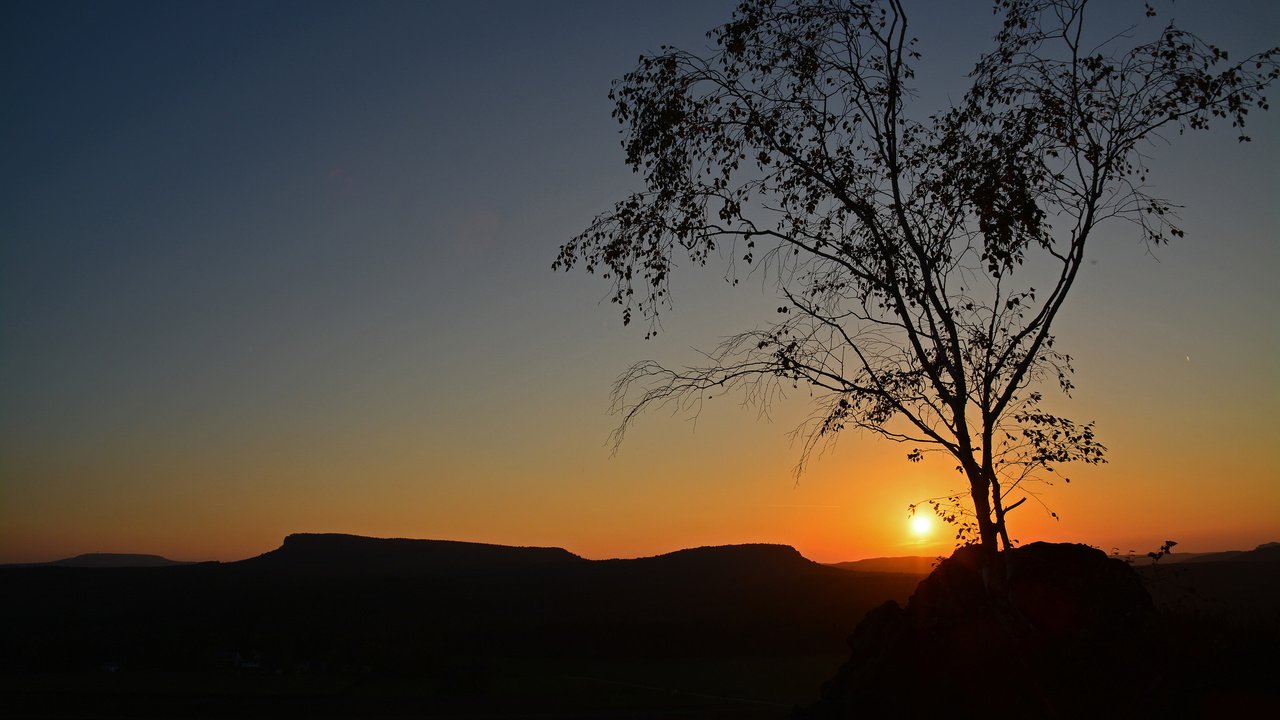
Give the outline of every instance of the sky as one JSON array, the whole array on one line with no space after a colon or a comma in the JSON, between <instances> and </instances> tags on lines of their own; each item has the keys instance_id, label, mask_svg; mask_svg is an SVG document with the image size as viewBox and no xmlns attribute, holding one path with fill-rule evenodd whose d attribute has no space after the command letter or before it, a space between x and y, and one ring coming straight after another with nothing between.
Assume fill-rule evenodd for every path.
<instances>
[{"instance_id":1,"label":"sky","mask_svg":"<svg viewBox=\"0 0 1280 720\"><path fill-rule=\"evenodd\" d=\"M952 534L939 523L923 535L910 532L906 505L958 487L947 463L907 463L903 447L849 433L795 477L799 448L787 438L810 408L803 392L774 407L768 418L725 397L696 417L655 413L641 418L615 457L608 446L610 383L635 360L681 364L723 336L767 320L776 302L757 282L728 287L721 268L680 268L673 282L674 306L656 340L625 326L599 277L551 272L558 247L639 183L626 167L607 95L611 82L663 44L701 49L706 31L730 18L730 2L82 2L50 1L0 5L0 131L5 159L0 177L0 563L50 560L86 552L145 552L183 560L236 560L273 549L290 532L331 532L561 547L590 558L646 556L697 545L782 542L823 563L878 556L947 554ZM1280 125L1274 113L1254 118L1247 146L1225 127L1153 148L1156 189L1181 205L1186 238L1151 252L1127 226L1107 228L1057 325L1058 344L1075 358L1077 392L1057 405L1076 419L1096 421L1110 464L1066 470L1073 483L1053 486L1010 518L1015 539L1080 542L1143 553L1172 538L1188 551L1245 548L1280 538L1280 424L1280 242ZM955 97L996 24L987 2L909 4L921 51L921 103ZM1280 42L1280 5L1260 0L1222 6L1180 1L1171 16L1237 54Z\"/></svg>"}]
</instances>

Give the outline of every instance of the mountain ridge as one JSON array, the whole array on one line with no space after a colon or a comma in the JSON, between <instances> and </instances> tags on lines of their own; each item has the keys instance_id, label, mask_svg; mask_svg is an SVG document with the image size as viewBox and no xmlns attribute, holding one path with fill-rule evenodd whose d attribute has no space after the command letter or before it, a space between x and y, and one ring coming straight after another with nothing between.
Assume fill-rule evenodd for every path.
<instances>
[{"instance_id":1,"label":"mountain ridge","mask_svg":"<svg viewBox=\"0 0 1280 720\"><path fill-rule=\"evenodd\" d=\"M938 562L939 558L924 556L893 556L887 557L866 558L861 560L832 563L828 566L847 571L861 572L902 573L924 575L929 574Z\"/></svg>"},{"instance_id":2,"label":"mountain ridge","mask_svg":"<svg viewBox=\"0 0 1280 720\"><path fill-rule=\"evenodd\" d=\"M367 666L381 672L435 668L478 653L488 657L599 658L739 656L748 657L814 656L842 652L847 632L866 611L888 598L906 599L918 582L914 577L849 573L815 563L790 546L762 544L692 548L643 559L586 560L559 548L518 548L470 543L331 535L296 535L273 550L245 561L111 572L64 568L0 568L0 584L22 591L0 594L0 613L30 620L0 642L0 671L80 671L111 663L132 669L177 665L219 672L231 658L262 657L260 668L283 672L298 666Z\"/></svg>"},{"instance_id":3,"label":"mountain ridge","mask_svg":"<svg viewBox=\"0 0 1280 720\"><path fill-rule=\"evenodd\" d=\"M659 572L685 576L707 574L718 576L758 573L808 574L828 572L828 568L807 558L790 545L758 543L687 548L652 556L636 558L587 559L558 547L515 546L447 540L372 537L333 533L298 533L288 535L277 549L243 560L223 564L229 567L255 571L298 572L307 574L412 575L440 575L578 571L600 573L637 572Z\"/></svg>"},{"instance_id":4,"label":"mountain ridge","mask_svg":"<svg viewBox=\"0 0 1280 720\"><path fill-rule=\"evenodd\" d=\"M793 546L775 543L746 543L692 547L643 557L588 559L561 547L523 546L453 540L375 537L341 533L293 533L286 535L279 547L242 560L210 563L245 569L284 569L316 572L409 573L473 570L486 571L520 569L622 565L696 569L711 564L727 570L773 569L812 570L819 568L868 573L928 575L939 559L931 556L890 556L821 564L806 557ZM156 554L126 553L85 553L55 561L0 564L4 567L136 568L185 566L202 563L172 560ZM1280 562L1280 542L1266 542L1253 549L1167 554L1160 559L1163 564L1219 562ZM1146 555L1127 558L1136 565L1151 564Z\"/></svg>"}]
</instances>

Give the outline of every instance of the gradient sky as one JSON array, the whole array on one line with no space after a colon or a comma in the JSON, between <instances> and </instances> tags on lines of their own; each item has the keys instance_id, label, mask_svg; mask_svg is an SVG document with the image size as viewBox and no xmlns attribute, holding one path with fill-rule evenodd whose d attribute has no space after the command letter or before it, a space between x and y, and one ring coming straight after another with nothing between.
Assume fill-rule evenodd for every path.
<instances>
[{"instance_id":1,"label":"gradient sky","mask_svg":"<svg viewBox=\"0 0 1280 720\"><path fill-rule=\"evenodd\" d=\"M848 434L797 480L790 474L799 452L786 438L808 409L802 392L765 419L725 398L698 417L647 415L610 459L608 393L613 377L639 358L677 363L721 336L768 319L774 301L754 283L728 288L716 269L678 273L664 334L644 342L642 328L624 328L600 278L549 270L558 246L631 188L606 92L642 53L666 44L702 48L704 31L728 19L733 2L583 2L434 3L382 2L9 2L0 7L0 139L0 562L47 560L84 552L152 552L179 559L239 559L274 548L288 532L339 532L563 547L590 558L649 555L694 545L780 541L819 561L947 552L950 534L940 527L923 540L908 534L906 504L957 487L948 463L908 464L902 447ZM1254 119L1252 145L1239 145L1229 130L1178 138L1157 151L1155 185L1180 204L1188 237L1151 255L1126 226L1108 228L1058 325L1059 344L1075 357L1078 392L1056 407L1097 425L1111 464L1067 471L1075 482L1044 494L1060 522L1030 502L1011 517L1014 538L1074 541L1146 552L1170 537L1189 550L1241 548L1280 538L1280 296L1275 275L1280 265L1280 123L1274 113ZM989 3L912 3L921 50L922 111L964 90L963 76L995 27ZM1280 3L1177 3L1173 17L1236 54L1280 43Z\"/></svg>"}]
</instances>

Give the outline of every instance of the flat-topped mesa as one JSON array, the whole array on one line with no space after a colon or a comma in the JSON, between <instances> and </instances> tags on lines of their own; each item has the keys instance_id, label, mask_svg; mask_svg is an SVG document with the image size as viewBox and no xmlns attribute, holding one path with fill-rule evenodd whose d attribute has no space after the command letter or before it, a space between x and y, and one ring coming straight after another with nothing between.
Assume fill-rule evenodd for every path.
<instances>
[{"instance_id":1,"label":"flat-topped mesa","mask_svg":"<svg viewBox=\"0 0 1280 720\"><path fill-rule=\"evenodd\" d=\"M280 548L234 564L244 568L322 573L403 574L466 574L502 571L539 570L582 563L583 559L561 548L519 547L455 541L390 538L376 538L339 534L293 534L286 537Z\"/></svg>"},{"instance_id":2,"label":"flat-topped mesa","mask_svg":"<svg viewBox=\"0 0 1280 720\"><path fill-rule=\"evenodd\" d=\"M792 546L772 544L748 544L691 548L657 556L633 559L587 560L561 548L541 547L520 547L457 541L366 537L353 535L301 533L287 536L280 548L230 565L246 569L317 574L412 575L469 575L573 569L611 573L625 569L686 575L759 575L825 572L830 569L806 559Z\"/></svg>"},{"instance_id":3,"label":"flat-topped mesa","mask_svg":"<svg viewBox=\"0 0 1280 720\"><path fill-rule=\"evenodd\" d=\"M93 568L162 567L190 564L183 562L171 560L161 556L152 554L112 553L86 553L77 556L51 562L45 564L62 567Z\"/></svg>"}]
</instances>

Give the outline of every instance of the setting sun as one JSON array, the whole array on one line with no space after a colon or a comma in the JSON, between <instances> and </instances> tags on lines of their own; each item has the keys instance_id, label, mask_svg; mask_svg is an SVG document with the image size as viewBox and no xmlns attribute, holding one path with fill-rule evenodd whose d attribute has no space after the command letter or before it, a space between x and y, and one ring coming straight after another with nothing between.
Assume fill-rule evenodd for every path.
<instances>
[{"instance_id":1,"label":"setting sun","mask_svg":"<svg viewBox=\"0 0 1280 720\"><path fill-rule=\"evenodd\" d=\"M921 515L915 515L909 521L911 533L917 536L923 536L928 534L931 528L932 522L927 516Z\"/></svg>"}]
</instances>

